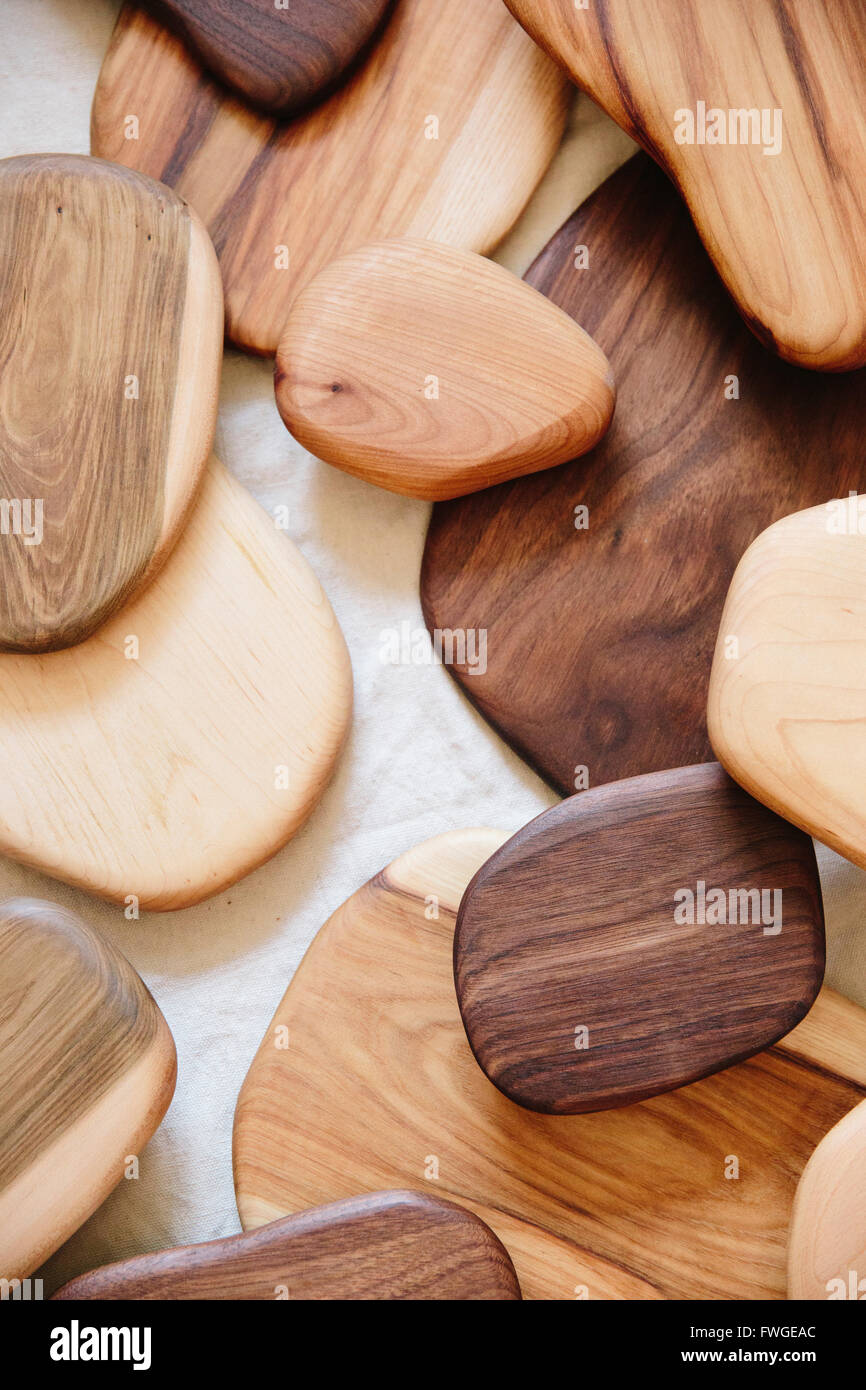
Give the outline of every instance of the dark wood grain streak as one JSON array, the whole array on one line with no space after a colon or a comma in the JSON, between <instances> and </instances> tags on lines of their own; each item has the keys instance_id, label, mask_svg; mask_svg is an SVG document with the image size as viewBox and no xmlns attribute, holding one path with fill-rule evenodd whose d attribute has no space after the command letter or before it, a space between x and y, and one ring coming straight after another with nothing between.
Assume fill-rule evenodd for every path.
<instances>
[{"instance_id":1,"label":"dark wood grain streak","mask_svg":"<svg viewBox=\"0 0 866 1390\"><path fill-rule=\"evenodd\" d=\"M286 8L277 8L273 0L143 0L144 7L182 36L205 66L255 107L286 118L332 90L375 35L393 0L292 0Z\"/></svg>"},{"instance_id":2,"label":"dark wood grain streak","mask_svg":"<svg viewBox=\"0 0 866 1390\"><path fill-rule=\"evenodd\" d=\"M606 182L558 232L526 277L578 320L610 358L619 393L612 427L600 445L580 461L434 507L422 567L420 595L430 628L487 628L487 673L448 668L472 701L518 752L565 795L575 791L575 767L588 766L590 785L711 759L705 716L710 665L728 585L742 552L762 529L783 515L862 487L866 403L862 376L822 376L789 366L767 354L743 327L670 183L645 155L638 155ZM588 246L589 269L574 269L574 247ZM589 507L589 529L575 530L574 507ZM739 378L739 400L724 399L728 375Z\"/></svg>"},{"instance_id":3,"label":"dark wood grain streak","mask_svg":"<svg viewBox=\"0 0 866 1390\"><path fill-rule=\"evenodd\" d=\"M96 1270L71 1281L53 1296L59 1300L272 1300L279 1297L297 1300L516 1300L522 1297L513 1266L501 1242L483 1222L455 1204L412 1191L388 1191L352 1198L291 1216L243 1234L204 1244L144 1255Z\"/></svg>"},{"instance_id":4,"label":"dark wood grain streak","mask_svg":"<svg viewBox=\"0 0 866 1390\"><path fill-rule=\"evenodd\" d=\"M457 995L470 1044L481 1067L498 1088L517 1103L546 1113L579 1113L628 1105L688 1084L738 1062L777 1042L803 1018L820 990L824 966L823 908L812 840L745 794L715 763L617 782L573 797L530 822L482 867L463 896L456 928L454 954ZM699 883L726 896L725 923L700 922ZM729 913L730 890L766 890L764 903L737 903L733 924ZM676 920L680 890L692 892L695 921ZM577 1047L576 1028L589 1030Z\"/></svg>"}]
</instances>

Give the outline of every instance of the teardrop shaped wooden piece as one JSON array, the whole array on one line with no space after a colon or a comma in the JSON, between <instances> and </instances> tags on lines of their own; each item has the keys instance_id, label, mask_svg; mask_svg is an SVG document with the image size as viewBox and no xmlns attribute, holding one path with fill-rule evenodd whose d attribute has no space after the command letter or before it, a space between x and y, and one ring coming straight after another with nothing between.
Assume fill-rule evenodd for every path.
<instances>
[{"instance_id":1,"label":"teardrop shaped wooden piece","mask_svg":"<svg viewBox=\"0 0 866 1390\"><path fill-rule=\"evenodd\" d=\"M788 1258L788 1298L796 1300L866 1300L866 1101L837 1123L820 1143L807 1164L798 1186L791 1223Z\"/></svg>"}]
</instances>

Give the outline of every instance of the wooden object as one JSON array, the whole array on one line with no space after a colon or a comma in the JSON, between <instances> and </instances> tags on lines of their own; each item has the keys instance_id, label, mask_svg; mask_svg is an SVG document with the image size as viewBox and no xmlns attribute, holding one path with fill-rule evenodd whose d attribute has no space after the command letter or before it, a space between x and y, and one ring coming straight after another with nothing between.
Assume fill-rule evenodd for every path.
<instances>
[{"instance_id":1,"label":"wooden object","mask_svg":"<svg viewBox=\"0 0 866 1390\"><path fill-rule=\"evenodd\" d=\"M493 1228L514 1261L524 1298L574 1298L577 1286L594 1298L784 1297L787 1230L797 1179L819 1139L866 1095L866 1013L825 988L808 1016L780 1046L692 1086L625 1109L580 1116L543 1116L518 1108L491 1086L472 1057L456 1005L452 968L454 920L462 894L475 872L507 838L501 831L450 832L405 854L348 900L317 935L269 1026L240 1095L235 1120L235 1179L241 1218L247 1229L317 1204L385 1186L418 1186L469 1207Z\"/></svg>"},{"instance_id":2,"label":"wooden object","mask_svg":"<svg viewBox=\"0 0 866 1390\"><path fill-rule=\"evenodd\" d=\"M198 218L175 193L128 169L76 155L31 155L0 162L0 649L35 652L68 646L88 636L159 569L178 534L209 455L214 431L223 337L223 308L219 272L212 246Z\"/></svg>"},{"instance_id":3,"label":"wooden object","mask_svg":"<svg viewBox=\"0 0 866 1390\"><path fill-rule=\"evenodd\" d=\"M798 1187L790 1231L788 1296L792 1299L866 1299L866 1101L839 1122L820 1143L805 1168Z\"/></svg>"},{"instance_id":4,"label":"wooden object","mask_svg":"<svg viewBox=\"0 0 866 1390\"><path fill-rule=\"evenodd\" d=\"M519 1300L520 1289L508 1253L485 1224L456 1204L412 1191L390 1191L353 1198L288 1217L248 1233L203 1244L144 1255L102 1268L73 1280L54 1296L58 1299L170 1300L213 1299L242 1300L288 1299L305 1300Z\"/></svg>"},{"instance_id":5,"label":"wooden object","mask_svg":"<svg viewBox=\"0 0 866 1390\"><path fill-rule=\"evenodd\" d=\"M617 384L617 407L611 429L596 450L581 461L434 509L422 569L421 594L430 628L487 631L487 669L448 666L466 694L518 752L564 794L630 776L709 760L712 756L706 729L706 698L712 655L728 584L743 549L772 520L860 485L866 410L859 379L804 373L767 354L742 326L669 182L647 157L640 154L609 179L557 234L529 272L528 281L575 317L609 356Z\"/></svg>"},{"instance_id":6,"label":"wooden object","mask_svg":"<svg viewBox=\"0 0 866 1390\"><path fill-rule=\"evenodd\" d=\"M51 903L18 898L0 904L0 1279L26 1278L84 1222L122 1178L130 1155L138 1155L164 1116L175 1088L176 1060L172 1036L153 998L126 959L72 912Z\"/></svg>"},{"instance_id":7,"label":"wooden object","mask_svg":"<svg viewBox=\"0 0 866 1390\"><path fill-rule=\"evenodd\" d=\"M285 118L333 88L377 30L389 5L389 0L293 0L280 8L271 0L160 0L142 0L157 18L179 33L209 70L254 106Z\"/></svg>"},{"instance_id":8,"label":"wooden object","mask_svg":"<svg viewBox=\"0 0 866 1390\"><path fill-rule=\"evenodd\" d=\"M759 799L862 867L866 867L866 809L862 795L866 758L866 516L862 497L835 500L782 519L760 535L743 556L733 578L721 622L711 678L708 711L710 737L719 758L733 777Z\"/></svg>"},{"instance_id":9,"label":"wooden object","mask_svg":"<svg viewBox=\"0 0 866 1390\"><path fill-rule=\"evenodd\" d=\"M341 258L321 272L296 299L277 353L276 396L282 418L293 435L317 457L390 490L427 499L449 498L567 461L594 446L610 424L615 396L609 365L601 350L566 314L498 264L472 253L406 238L364 247Z\"/></svg>"},{"instance_id":10,"label":"wooden object","mask_svg":"<svg viewBox=\"0 0 866 1390\"><path fill-rule=\"evenodd\" d=\"M168 182L195 206L211 230L223 273L229 336L240 346L262 354L275 352L293 299L314 274L340 254L367 242L399 235L426 238L483 252L492 249L516 220L554 153L565 125L568 82L515 23L499 0L398 0L394 13L368 60L345 86L306 116L284 125L255 115L209 79L181 41L139 9L123 8L99 80L92 113L92 151L140 169ZM135 112L137 128L126 121Z\"/></svg>"},{"instance_id":11,"label":"wooden object","mask_svg":"<svg viewBox=\"0 0 866 1390\"><path fill-rule=\"evenodd\" d=\"M516 1103L547 1113L577 1113L625 1105L683 1086L757 1053L790 1032L810 1008L821 986L824 967L823 909L813 842L744 793L715 763L623 780L574 796L531 821L483 866L462 898L455 938L455 979L461 1014L474 1055L490 1080Z\"/></svg>"},{"instance_id":12,"label":"wooden object","mask_svg":"<svg viewBox=\"0 0 866 1390\"><path fill-rule=\"evenodd\" d=\"M145 592L86 642L59 654L0 657L0 757L6 770L0 786L0 850L96 894L123 902L135 894L142 908L182 908L221 890L274 854L304 821L327 783L347 728L351 705L351 671L346 647L330 606L308 565L241 486L213 459L189 523L169 562Z\"/></svg>"},{"instance_id":13,"label":"wooden object","mask_svg":"<svg viewBox=\"0 0 866 1390\"><path fill-rule=\"evenodd\" d=\"M709 251L745 319L763 343L802 367L836 370L856 368L866 363L866 284L861 271L866 251L864 68L866 64L866 12L858 0L841 0L817 12L812 0L769 0L667 1L598 0L579 10L571 0L507 0L509 8L540 45L557 58L577 83L660 163L680 190Z\"/></svg>"}]
</instances>

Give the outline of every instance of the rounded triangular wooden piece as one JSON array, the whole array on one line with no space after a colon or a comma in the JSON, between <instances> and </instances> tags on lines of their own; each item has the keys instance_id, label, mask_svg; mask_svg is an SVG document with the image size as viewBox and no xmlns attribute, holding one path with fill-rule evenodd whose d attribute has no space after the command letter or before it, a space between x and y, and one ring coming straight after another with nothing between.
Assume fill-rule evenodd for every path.
<instances>
[{"instance_id":1,"label":"rounded triangular wooden piece","mask_svg":"<svg viewBox=\"0 0 866 1390\"><path fill-rule=\"evenodd\" d=\"M392 235L426 238L483 252L493 249L518 217L557 148L567 112L568 84L548 57L532 43L497 0L400 0L372 54L343 88L306 115L284 125L256 116L209 79L181 41L134 5L123 8L99 78L92 111L92 151L165 179L197 208L213 235L224 277L228 333L239 346L267 355L275 352L293 299L314 274L342 252Z\"/></svg>"},{"instance_id":2,"label":"rounded triangular wooden piece","mask_svg":"<svg viewBox=\"0 0 866 1390\"><path fill-rule=\"evenodd\" d=\"M866 1300L866 1101L836 1124L818 1146L804 1169L797 1191L791 1225L788 1258L788 1293L789 1299Z\"/></svg>"},{"instance_id":3,"label":"rounded triangular wooden piece","mask_svg":"<svg viewBox=\"0 0 866 1390\"><path fill-rule=\"evenodd\" d=\"M616 393L605 355L569 316L498 264L472 253L406 238L367 246L338 259L315 277L293 304L277 354L276 393L281 416L295 438L321 459L390 490L427 499L450 498L573 459L595 445L609 425Z\"/></svg>"},{"instance_id":4,"label":"rounded triangular wooden piece","mask_svg":"<svg viewBox=\"0 0 866 1390\"><path fill-rule=\"evenodd\" d=\"M470 1054L455 997L452 968L454 922L461 896L474 874L507 837L502 832L474 830L443 835L404 854L341 906L313 941L269 1027L240 1094L235 1121L235 1180L241 1218L246 1228L359 1192L413 1184L466 1206L489 1224L510 1251L525 1298L687 1298L784 1297L787 1230L797 1180L813 1148L832 1126L866 1096L866 1013L825 989L800 1027L770 1051L689 1087L622 1110L579 1116L545 1116L518 1108L491 1086ZM288 1028L289 1048L274 1045Z\"/></svg>"},{"instance_id":5,"label":"rounded triangular wooden piece","mask_svg":"<svg viewBox=\"0 0 866 1390\"><path fill-rule=\"evenodd\" d=\"M143 0L144 5L159 19L178 31L206 67L253 105L285 118L333 88L375 33L391 0L281 0L245 0L240 6L236 0Z\"/></svg>"},{"instance_id":6,"label":"rounded triangular wooden piece","mask_svg":"<svg viewBox=\"0 0 866 1390\"><path fill-rule=\"evenodd\" d=\"M528 273L528 281L576 319L609 356L617 384L617 405L611 428L597 448L583 460L434 508L422 566L421 591L426 621L433 631L487 632L486 664L447 666L466 694L514 748L563 794L640 774L707 761L713 757L706 729L706 694L712 655L728 585L739 557L761 529L779 517L859 486L866 405L858 377L806 374L765 352L739 320L670 182L646 156L640 154L604 184L559 231Z\"/></svg>"},{"instance_id":7,"label":"rounded triangular wooden piece","mask_svg":"<svg viewBox=\"0 0 866 1390\"><path fill-rule=\"evenodd\" d=\"M821 987L824 965L823 909L812 841L744 793L715 763L634 778L581 793L537 817L491 857L469 885L458 914L454 960L458 1003L474 1055L490 1080L516 1103L548 1113L577 1113L623 1106L688 1084L756 1054L788 1033L806 1014Z\"/></svg>"},{"instance_id":8,"label":"rounded triangular wooden piece","mask_svg":"<svg viewBox=\"0 0 866 1390\"><path fill-rule=\"evenodd\" d=\"M122 1178L130 1153L138 1156L163 1117L175 1089L176 1059L172 1036L153 998L126 959L72 912L51 903L18 898L0 904L0 1279L23 1278L39 1265L84 1222Z\"/></svg>"},{"instance_id":9,"label":"rounded triangular wooden piece","mask_svg":"<svg viewBox=\"0 0 866 1390\"><path fill-rule=\"evenodd\" d=\"M0 656L0 754L6 770L0 786L0 851L101 896L159 910L185 907L221 890L273 855L304 822L329 779L350 719L352 692L349 654L331 608L308 564L243 488L213 459L184 534L166 566L147 589L86 642L58 654Z\"/></svg>"},{"instance_id":10,"label":"rounded triangular wooden piece","mask_svg":"<svg viewBox=\"0 0 866 1390\"><path fill-rule=\"evenodd\" d=\"M160 568L180 529L211 450L223 340L223 306L218 264L201 221L175 192L124 167L77 155L31 155L0 161L0 542L0 649L37 652L69 646L86 638Z\"/></svg>"},{"instance_id":11,"label":"rounded triangular wooden piece","mask_svg":"<svg viewBox=\"0 0 866 1390\"><path fill-rule=\"evenodd\" d=\"M511 1260L497 1237L477 1217L451 1202L412 1191L388 1191L352 1198L291 1216L249 1232L204 1244L157 1252L111 1265L74 1279L55 1295L55 1299L142 1300L182 1299L275 1300L519 1300L520 1290Z\"/></svg>"},{"instance_id":12,"label":"rounded triangular wooden piece","mask_svg":"<svg viewBox=\"0 0 866 1390\"><path fill-rule=\"evenodd\" d=\"M537 42L558 60L580 86L659 161L683 195L707 247L747 323L766 345L800 366L838 371L866 364L866 285L862 272L866 248L863 190L866 171L865 85L866 15L860 0L836 0L832 7L816 6L812 0L788 0L784 6L746 0L684 0L673 6L666 0L613 0L576 7L573 0L506 0L511 10Z\"/></svg>"}]
</instances>

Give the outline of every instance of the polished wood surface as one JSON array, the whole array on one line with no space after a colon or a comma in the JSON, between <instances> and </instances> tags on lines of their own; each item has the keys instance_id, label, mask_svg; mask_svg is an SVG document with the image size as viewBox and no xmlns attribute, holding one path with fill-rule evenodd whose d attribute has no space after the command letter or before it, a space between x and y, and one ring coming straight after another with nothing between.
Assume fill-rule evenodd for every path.
<instances>
[{"instance_id":1,"label":"polished wood surface","mask_svg":"<svg viewBox=\"0 0 866 1390\"><path fill-rule=\"evenodd\" d=\"M215 252L199 219L175 193L126 168L77 155L31 155L0 162L0 649L34 652L66 647L86 638L158 570L175 541L209 455L214 431L223 337L223 305Z\"/></svg>"},{"instance_id":2,"label":"polished wood surface","mask_svg":"<svg viewBox=\"0 0 866 1390\"><path fill-rule=\"evenodd\" d=\"M361 248L328 265L300 294L289 316L277 355L276 396L281 415L292 434L317 457L397 493L429 499L450 498L567 461L594 447L609 425L616 397L605 355L570 317L501 266L474 253L405 238Z\"/></svg>"},{"instance_id":3,"label":"polished wood surface","mask_svg":"<svg viewBox=\"0 0 866 1390\"><path fill-rule=\"evenodd\" d=\"M762 1051L790 1031L804 1017L821 988L824 966L823 908L812 840L749 797L714 763L621 781L576 795L531 821L483 866L463 896L455 936L455 981L462 1017L474 1055L490 1080L514 1102L546 1113L579 1113L626 1105L692 1082Z\"/></svg>"},{"instance_id":4,"label":"polished wood surface","mask_svg":"<svg viewBox=\"0 0 866 1390\"><path fill-rule=\"evenodd\" d=\"M38 1266L82 1224L123 1177L129 1155L138 1156L165 1113L175 1088L176 1060L172 1036L153 998L127 960L74 913L51 903L30 899L14 899L0 903L0 1279L23 1278Z\"/></svg>"},{"instance_id":5,"label":"polished wood surface","mask_svg":"<svg viewBox=\"0 0 866 1390\"><path fill-rule=\"evenodd\" d=\"M713 756L706 731L706 696L713 650L729 581L742 552L763 528L786 513L856 488L861 482L866 406L860 377L808 374L772 358L744 329L669 182L645 155L639 155L604 184L556 235L529 272L528 281L573 315L609 356L618 388L612 429L586 459L434 509L422 567L421 598L430 628L487 631L487 671L448 666L466 694L515 749L563 794L634 775L707 761ZM575 269L575 251L585 246L589 268Z\"/></svg>"},{"instance_id":6,"label":"polished wood surface","mask_svg":"<svg viewBox=\"0 0 866 1390\"><path fill-rule=\"evenodd\" d=\"M492 249L517 219L557 148L567 114L568 84L552 62L527 37L498 0L398 0L393 15L366 62L343 88L308 114L284 125L258 116L209 79L181 41L137 8L123 8L99 78L92 111L92 152L143 170L175 187L201 214L213 236L223 275L229 336L240 346L263 354L275 353L293 299L314 274L340 254L364 243L399 235L426 238L482 252Z\"/></svg>"},{"instance_id":7,"label":"polished wood surface","mask_svg":"<svg viewBox=\"0 0 866 1390\"><path fill-rule=\"evenodd\" d=\"M332 89L376 32L391 0L294 0L278 7L273 0L143 0L144 7L181 35L207 68L254 106L285 118Z\"/></svg>"},{"instance_id":8,"label":"polished wood surface","mask_svg":"<svg viewBox=\"0 0 866 1390\"><path fill-rule=\"evenodd\" d=\"M804 1170L797 1190L790 1232L788 1266L788 1298L793 1299L863 1301L866 1297L866 1101L839 1122L819 1144Z\"/></svg>"},{"instance_id":9,"label":"polished wood surface","mask_svg":"<svg viewBox=\"0 0 866 1390\"><path fill-rule=\"evenodd\" d=\"M371 1193L291 1216L249 1232L204 1244L157 1252L113 1264L75 1279L53 1296L60 1300L269 1300L517 1300L521 1294L510 1258L497 1237L475 1216L452 1203L411 1190Z\"/></svg>"},{"instance_id":10,"label":"polished wood surface","mask_svg":"<svg viewBox=\"0 0 866 1390\"><path fill-rule=\"evenodd\" d=\"M828 7L809 0L640 0L594 0L579 9L572 0L505 0L525 28L611 116L658 160L682 193L708 249L747 323L765 344L802 367L835 370L855 368L866 363L866 284L862 271L866 250L866 84L866 12L860 0L836 0Z\"/></svg>"},{"instance_id":11,"label":"polished wood surface","mask_svg":"<svg viewBox=\"0 0 866 1390\"><path fill-rule=\"evenodd\" d=\"M862 497L840 498L784 518L762 533L744 554L735 572L721 620L709 691L708 724L714 750L733 777L759 799L860 866L866 868L866 808L863 796L866 756L866 516Z\"/></svg>"},{"instance_id":12,"label":"polished wood surface","mask_svg":"<svg viewBox=\"0 0 866 1390\"><path fill-rule=\"evenodd\" d=\"M284 534L218 462L213 459L186 528L168 563L149 587L86 642L58 654L0 656L0 757L6 770L0 786L0 851L66 881L125 904L133 894L141 907L162 910L188 906L223 889L273 855L304 822L328 782L350 718L352 692L349 656L331 607L308 565Z\"/></svg>"},{"instance_id":13,"label":"polished wood surface","mask_svg":"<svg viewBox=\"0 0 866 1390\"><path fill-rule=\"evenodd\" d=\"M489 1084L471 1054L456 1005L452 967L454 921L461 897L474 874L507 837L490 830L454 832L420 845L387 868L339 908L311 945L268 1029L240 1094L235 1121L235 1182L242 1221L248 1229L304 1208L384 1186L419 1186L467 1206L491 1226L513 1258L524 1297L573 1299L581 1286L593 1298L782 1298L785 1292L787 1231L796 1185L807 1159L828 1130L866 1096L866 1013L825 988L802 1024L781 1045L690 1087L620 1110L577 1116L545 1116L516 1107Z\"/></svg>"}]
</instances>

